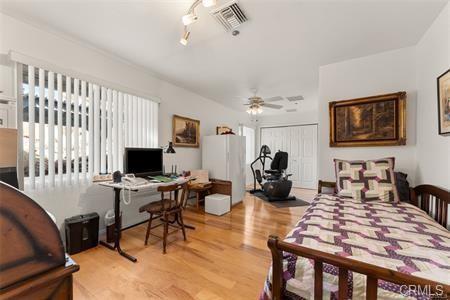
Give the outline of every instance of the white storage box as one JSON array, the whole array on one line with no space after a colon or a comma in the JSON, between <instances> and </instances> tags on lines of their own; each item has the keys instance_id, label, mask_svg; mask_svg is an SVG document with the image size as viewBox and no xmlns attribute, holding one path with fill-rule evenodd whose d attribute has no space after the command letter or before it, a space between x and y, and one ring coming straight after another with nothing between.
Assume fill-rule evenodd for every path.
<instances>
[{"instance_id":1,"label":"white storage box","mask_svg":"<svg viewBox=\"0 0 450 300\"><path fill-rule=\"evenodd\" d=\"M205 212L209 213L210 214L219 215L219 216L229 212L230 210L230 196L221 194L213 194L205 197Z\"/></svg>"}]
</instances>

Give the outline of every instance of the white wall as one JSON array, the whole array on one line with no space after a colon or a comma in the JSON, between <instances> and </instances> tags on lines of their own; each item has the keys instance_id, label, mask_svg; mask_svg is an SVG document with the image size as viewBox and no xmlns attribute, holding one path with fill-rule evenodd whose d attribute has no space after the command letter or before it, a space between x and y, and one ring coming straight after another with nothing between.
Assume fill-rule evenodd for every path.
<instances>
[{"instance_id":1,"label":"white wall","mask_svg":"<svg viewBox=\"0 0 450 300\"><path fill-rule=\"evenodd\" d=\"M102 51L62 35L18 20L0 12L0 54L7 54L11 50L45 61L53 65L79 73L88 75L111 83L115 83L144 94L153 95L161 99L159 119L159 145L166 145L171 138L172 114L177 114L201 120L201 135L215 134L216 125L223 124L230 125L237 133L238 123L245 123L248 119L246 113L237 112L196 94L153 76L150 72ZM28 192L38 203L55 215L60 227L66 217L82 213L97 211L103 219L106 210L111 209L113 203L112 192L106 188L88 184L75 188L37 190ZM179 170L186 169L196 169L201 167L201 149L187 148L176 148L177 154L170 156L165 156L166 164L177 164ZM124 227L142 220L147 216L138 213L138 207L148 202L150 195L141 195L135 199L130 207L124 207Z\"/></svg>"},{"instance_id":2,"label":"white wall","mask_svg":"<svg viewBox=\"0 0 450 300\"><path fill-rule=\"evenodd\" d=\"M410 47L350 60L320 67L319 74L319 162L318 178L324 180L334 180L333 158L346 159L367 159L389 157L394 156L396 160L396 170L407 173L410 183L414 184L415 179L416 165L415 147L416 143L416 107L417 95L415 75L415 47ZM335 148L329 147L329 116L328 103L332 101L350 99L374 95L390 93L400 91L407 91L407 145L403 146L377 147L357 147Z\"/></svg>"},{"instance_id":3,"label":"white wall","mask_svg":"<svg viewBox=\"0 0 450 300\"><path fill-rule=\"evenodd\" d=\"M450 3L445 8L420 40L416 48L417 82L418 97L417 106L417 153L418 165L416 175L416 179L417 183L427 183L445 187L450 189L450 136L443 136L438 134L437 93L436 78L450 67Z\"/></svg>"}]
</instances>

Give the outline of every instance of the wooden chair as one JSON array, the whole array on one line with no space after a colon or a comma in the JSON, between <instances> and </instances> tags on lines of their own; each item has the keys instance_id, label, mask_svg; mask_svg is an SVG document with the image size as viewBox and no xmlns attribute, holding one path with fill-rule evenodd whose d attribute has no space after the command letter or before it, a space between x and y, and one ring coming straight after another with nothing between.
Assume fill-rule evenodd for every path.
<instances>
[{"instance_id":1,"label":"wooden chair","mask_svg":"<svg viewBox=\"0 0 450 300\"><path fill-rule=\"evenodd\" d=\"M161 201L152 202L139 208L139 212L148 212L150 216L148 223L145 240L145 245L147 245L149 236L151 234L156 237L161 238L160 236L151 233L151 229L155 228L162 225L164 226L163 235L163 253L166 254L167 237L169 233L167 228L171 226L182 230L184 240L186 240L186 235L182 212L186 202L187 196L187 183L179 184L178 183L165 186L159 186L157 191L161 193ZM152 227L152 221L155 219L159 219L162 222ZM165 197L165 193L168 193L168 198ZM176 232L174 231L170 233Z\"/></svg>"}]
</instances>

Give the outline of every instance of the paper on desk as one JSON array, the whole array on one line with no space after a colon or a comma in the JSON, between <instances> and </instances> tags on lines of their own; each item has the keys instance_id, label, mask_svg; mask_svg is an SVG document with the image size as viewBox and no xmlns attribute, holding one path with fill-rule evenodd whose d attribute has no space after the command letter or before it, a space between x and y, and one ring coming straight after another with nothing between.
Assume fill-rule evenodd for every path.
<instances>
[{"instance_id":1,"label":"paper on desk","mask_svg":"<svg viewBox=\"0 0 450 300\"><path fill-rule=\"evenodd\" d=\"M193 181L193 183L209 183L209 177L208 170L194 170L192 171L191 172L191 177L195 178Z\"/></svg>"}]
</instances>

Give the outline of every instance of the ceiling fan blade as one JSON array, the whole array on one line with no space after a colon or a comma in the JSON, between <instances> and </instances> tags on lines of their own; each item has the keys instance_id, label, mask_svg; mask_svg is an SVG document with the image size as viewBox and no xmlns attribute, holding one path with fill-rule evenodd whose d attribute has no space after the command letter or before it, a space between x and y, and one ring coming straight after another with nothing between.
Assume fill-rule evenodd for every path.
<instances>
[{"instance_id":1,"label":"ceiling fan blade","mask_svg":"<svg viewBox=\"0 0 450 300\"><path fill-rule=\"evenodd\" d=\"M280 96L274 96L276 97L272 97L263 99L264 102L274 102L283 100L284 98Z\"/></svg>"},{"instance_id":2,"label":"ceiling fan blade","mask_svg":"<svg viewBox=\"0 0 450 300\"><path fill-rule=\"evenodd\" d=\"M281 105L278 105L272 104L262 103L261 106L262 106L274 109L280 109L284 106Z\"/></svg>"}]
</instances>

